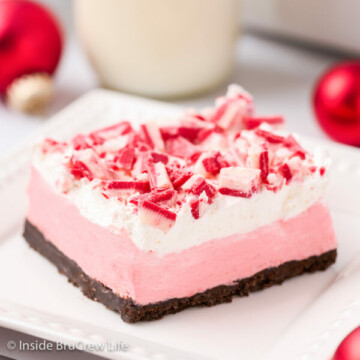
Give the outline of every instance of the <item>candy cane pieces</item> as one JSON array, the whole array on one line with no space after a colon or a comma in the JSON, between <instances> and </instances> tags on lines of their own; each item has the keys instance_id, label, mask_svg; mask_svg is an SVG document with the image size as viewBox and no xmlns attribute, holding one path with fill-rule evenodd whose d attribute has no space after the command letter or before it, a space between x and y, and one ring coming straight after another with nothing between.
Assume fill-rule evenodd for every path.
<instances>
[{"instance_id":1,"label":"candy cane pieces","mask_svg":"<svg viewBox=\"0 0 360 360\"><path fill-rule=\"evenodd\" d=\"M252 196L252 194L256 192L259 187L260 183L260 175L261 173L260 169L237 167L230 167L221 169L219 179L219 192L224 195L248 198Z\"/></svg>"}]
</instances>

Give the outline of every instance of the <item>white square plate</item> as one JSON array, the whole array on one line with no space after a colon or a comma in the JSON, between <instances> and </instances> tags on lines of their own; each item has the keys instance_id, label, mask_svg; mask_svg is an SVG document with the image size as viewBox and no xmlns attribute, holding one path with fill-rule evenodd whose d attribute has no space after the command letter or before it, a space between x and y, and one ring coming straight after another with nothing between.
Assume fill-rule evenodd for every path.
<instances>
[{"instance_id":1,"label":"white square plate","mask_svg":"<svg viewBox=\"0 0 360 360\"><path fill-rule=\"evenodd\" d=\"M119 315L106 309L100 304L85 298L79 290L68 283L65 277L58 274L54 266L28 247L21 235L26 208L26 188L31 145L31 140L13 153L0 161L0 325L55 341L90 343L103 343L110 340L122 341L130 345L127 352L104 350L98 354L113 359L151 359L155 360L178 359L288 359L291 353L291 359L322 359L329 358L337 342L357 324L356 317L351 315L360 309L360 280L356 280L359 261L356 259L348 265L355 255L360 253L360 152L356 149L327 142L320 143L330 152L333 162L329 201L339 243L339 256L336 264L325 272L302 276L244 298L235 298L233 302L209 308L190 309L175 315L168 316L159 321L129 325L123 322ZM179 108L162 103L123 95L104 90L96 90L84 96L50 120L37 135L66 138L80 131L85 131L124 119L140 121L157 117L169 118L178 112ZM318 145L318 140L304 139L310 146Z\"/></svg>"}]
</instances>

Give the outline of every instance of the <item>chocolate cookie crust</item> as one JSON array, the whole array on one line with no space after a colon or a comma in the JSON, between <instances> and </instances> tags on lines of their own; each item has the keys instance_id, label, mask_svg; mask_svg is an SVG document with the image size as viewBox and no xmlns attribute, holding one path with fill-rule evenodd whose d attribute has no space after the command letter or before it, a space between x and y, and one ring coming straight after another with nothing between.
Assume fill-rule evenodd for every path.
<instances>
[{"instance_id":1,"label":"chocolate cookie crust","mask_svg":"<svg viewBox=\"0 0 360 360\"><path fill-rule=\"evenodd\" d=\"M193 306L211 306L225 302L231 302L233 296L248 296L250 292L257 291L274 285L278 285L288 279L302 274L308 272L322 271L326 269L335 262L337 253L336 249L327 252L318 256L313 256L301 261L292 261L285 263L278 267L274 268L269 268L257 273L251 277L235 281L232 285L221 285L189 297L181 298L176 298L146 305L141 305L137 304L130 298L124 299L113 293L111 289L86 275L78 265L59 251L53 244L46 240L40 231L28 221L25 221L24 237L31 247L45 257L57 267L60 273L66 275L69 281L80 288L84 295L91 299L101 303L111 310L119 312L123 320L129 323L159 319L168 314L173 314Z\"/></svg>"}]
</instances>

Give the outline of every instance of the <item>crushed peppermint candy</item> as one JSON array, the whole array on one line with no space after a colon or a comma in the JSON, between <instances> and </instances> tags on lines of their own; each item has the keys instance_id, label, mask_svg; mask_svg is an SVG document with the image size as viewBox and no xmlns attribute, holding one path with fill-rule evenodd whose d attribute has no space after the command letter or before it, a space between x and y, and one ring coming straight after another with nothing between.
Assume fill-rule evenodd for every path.
<instances>
[{"instance_id":1,"label":"crushed peppermint candy","mask_svg":"<svg viewBox=\"0 0 360 360\"><path fill-rule=\"evenodd\" d=\"M60 182L67 189L61 189L66 193L79 182L94 182L94 188L98 188L105 201L113 199L123 202L132 208L143 223L167 231L174 225L179 212L186 203L194 221L200 219L218 196L242 198L246 201L256 194L266 191L276 192L290 183L303 181L308 176L323 176L326 171L325 166L317 167L313 155L305 150L293 135L289 134L282 129L285 123L283 116L255 116L253 100L250 94L238 86L231 86L226 96L217 99L214 108L204 110L203 112L187 111L170 125L162 126L153 122L140 125L139 129L134 129L130 122L126 121L83 135L78 135L68 142L60 142L50 139L44 139L41 149L43 154L54 153L64 154L64 167L68 178Z\"/></svg>"}]
</instances>

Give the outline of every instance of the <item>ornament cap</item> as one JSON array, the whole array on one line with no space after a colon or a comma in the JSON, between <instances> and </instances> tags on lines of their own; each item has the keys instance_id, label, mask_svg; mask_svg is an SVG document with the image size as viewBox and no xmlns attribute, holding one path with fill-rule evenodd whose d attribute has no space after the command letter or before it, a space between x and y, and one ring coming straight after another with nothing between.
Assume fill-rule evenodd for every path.
<instances>
[{"instance_id":1,"label":"ornament cap","mask_svg":"<svg viewBox=\"0 0 360 360\"><path fill-rule=\"evenodd\" d=\"M49 74L45 73L35 73L24 75L16 79L11 83L6 92L6 102L10 108L24 113L34 114L43 112L45 108L52 98L53 96L53 82Z\"/></svg>"}]
</instances>

